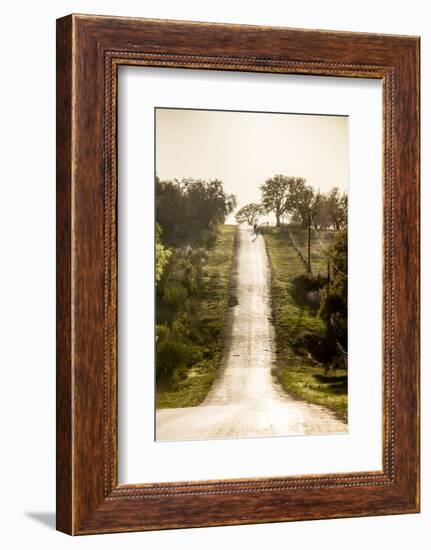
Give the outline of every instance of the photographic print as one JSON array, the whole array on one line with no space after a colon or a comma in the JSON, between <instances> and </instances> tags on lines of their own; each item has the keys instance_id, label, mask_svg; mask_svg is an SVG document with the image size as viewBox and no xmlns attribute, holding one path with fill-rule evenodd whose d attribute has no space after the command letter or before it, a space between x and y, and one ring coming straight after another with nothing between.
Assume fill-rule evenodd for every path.
<instances>
[{"instance_id":1,"label":"photographic print","mask_svg":"<svg viewBox=\"0 0 431 550\"><path fill-rule=\"evenodd\" d=\"M156 411L155 436L157 441L304 435L343 433L348 431L348 117L333 115L155 108L155 283L156 305L155 348Z\"/></svg>"}]
</instances>

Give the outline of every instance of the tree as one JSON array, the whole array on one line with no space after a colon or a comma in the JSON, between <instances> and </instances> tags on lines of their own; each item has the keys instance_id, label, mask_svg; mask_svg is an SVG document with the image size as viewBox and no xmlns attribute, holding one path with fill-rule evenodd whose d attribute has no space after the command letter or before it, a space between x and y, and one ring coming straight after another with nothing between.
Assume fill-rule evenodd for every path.
<instances>
[{"instance_id":1,"label":"tree","mask_svg":"<svg viewBox=\"0 0 431 550\"><path fill-rule=\"evenodd\" d=\"M314 191L312 187L305 184L305 180L296 177L297 181L289 182L289 191L286 198L286 212L290 212L292 222L302 224L305 228L308 224L308 213L310 213L312 221L318 229L327 229L331 227L337 230L345 228L347 224L347 195L340 193L339 189L335 187L326 194Z\"/></svg>"},{"instance_id":2,"label":"tree","mask_svg":"<svg viewBox=\"0 0 431 550\"><path fill-rule=\"evenodd\" d=\"M244 223L248 223L249 226L253 225L257 222L259 218L264 212L262 205L255 203L250 203L241 208L235 215L235 219L238 224Z\"/></svg>"},{"instance_id":3,"label":"tree","mask_svg":"<svg viewBox=\"0 0 431 550\"><path fill-rule=\"evenodd\" d=\"M155 215L156 221L163 229L163 235L164 241L170 245L175 243L176 239L183 237L183 226L184 222L179 214L180 212L184 212L186 204L186 198L180 186L173 181L169 180L165 181L155 177Z\"/></svg>"},{"instance_id":4,"label":"tree","mask_svg":"<svg viewBox=\"0 0 431 550\"><path fill-rule=\"evenodd\" d=\"M332 219L330 213L330 206L328 202L326 194L321 194L319 203L317 209L312 214L313 221L317 229L322 230L329 229L332 225Z\"/></svg>"},{"instance_id":5,"label":"tree","mask_svg":"<svg viewBox=\"0 0 431 550\"><path fill-rule=\"evenodd\" d=\"M326 296L321 305L320 315L326 321L328 333L332 334L344 351L347 351L347 302L348 280L347 276L348 270L348 256L347 252L348 242L347 228L337 234L330 250L330 256L333 267L333 276L332 281Z\"/></svg>"},{"instance_id":6,"label":"tree","mask_svg":"<svg viewBox=\"0 0 431 550\"><path fill-rule=\"evenodd\" d=\"M288 178L286 176L278 174L266 180L264 184L259 187L262 193L262 204L266 212L274 212L276 219L276 226L280 228L280 222L281 216L286 212L286 200L289 186L288 185Z\"/></svg>"},{"instance_id":7,"label":"tree","mask_svg":"<svg viewBox=\"0 0 431 550\"><path fill-rule=\"evenodd\" d=\"M287 177L288 186L288 190L285 201L284 211L290 213L293 219L299 221L304 227L308 227L310 213L313 215L318 209L321 198L320 192L316 194L312 187L306 184L306 180L304 178L296 177Z\"/></svg>"},{"instance_id":8,"label":"tree","mask_svg":"<svg viewBox=\"0 0 431 550\"><path fill-rule=\"evenodd\" d=\"M333 226L336 230L340 230L347 226L347 194L341 194L338 188L334 187L326 196L328 210L330 219Z\"/></svg>"},{"instance_id":9,"label":"tree","mask_svg":"<svg viewBox=\"0 0 431 550\"><path fill-rule=\"evenodd\" d=\"M232 212L236 205L236 201L234 195L228 195L224 192L223 184L219 179L209 181L189 178L181 180L180 185L187 199L187 207L186 216L191 224L208 229L214 226L224 223L226 216Z\"/></svg>"},{"instance_id":10,"label":"tree","mask_svg":"<svg viewBox=\"0 0 431 550\"><path fill-rule=\"evenodd\" d=\"M185 242L194 242L201 241L215 232L217 226L223 223L228 215L233 211L236 205L236 200L234 195L225 194L221 180L213 180L187 179L162 181L157 176L155 181L156 191L156 220L162 227L165 244L176 246Z\"/></svg>"},{"instance_id":11,"label":"tree","mask_svg":"<svg viewBox=\"0 0 431 550\"><path fill-rule=\"evenodd\" d=\"M306 184L306 180L301 177L297 177L281 175L277 175L272 178L268 179L260 188L262 192L262 203L267 212L274 212L277 221L275 225L280 226L280 217L285 214L290 214L292 223L300 223L303 227L307 227L309 222L309 214L316 215L323 200L323 195L319 192L316 193L312 187Z\"/></svg>"}]
</instances>

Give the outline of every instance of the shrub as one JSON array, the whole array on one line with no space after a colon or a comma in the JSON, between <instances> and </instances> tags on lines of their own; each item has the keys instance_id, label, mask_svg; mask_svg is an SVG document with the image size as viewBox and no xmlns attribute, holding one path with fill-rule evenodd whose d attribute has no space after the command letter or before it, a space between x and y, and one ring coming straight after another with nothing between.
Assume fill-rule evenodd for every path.
<instances>
[{"instance_id":1,"label":"shrub","mask_svg":"<svg viewBox=\"0 0 431 550\"><path fill-rule=\"evenodd\" d=\"M317 309L320 304L320 289L323 288L326 283L326 279L323 277L302 274L292 279L291 294L295 301L299 305L307 305Z\"/></svg>"},{"instance_id":2,"label":"shrub","mask_svg":"<svg viewBox=\"0 0 431 550\"><path fill-rule=\"evenodd\" d=\"M157 342L156 349L156 368L157 382L166 382L171 380L175 371L185 367L187 356L187 347L185 343L174 337L169 336Z\"/></svg>"},{"instance_id":3,"label":"shrub","mask_svg":"<svg viewBox=\"0 0 431 550\"><path fill-rule=\"evenodd\" d=\"M170 307L174 309L178 309L185 301L187 297L187 290L179 282L175 281L168 281L164 284L163 291L163 297L165 301Z\"/></svg>"},{"instance_id":4,"label":"shrub","mask_svg":"<svg viewBox=\"0 0 431 550\"><path fill-rule=\"evenodd\" d=\"M296 353L303 355L309 353L314 360L323 364L328 364L332 362L336 355L337 351L336 344L333 338L328 337L327 333L322 335L314 332L301 332L295 339L293 346Z\"/></svg>"},{"instance_id":5,"label":"shrub","mask_svg":"<svg viewBox=\"0 0 431 550\"><path fill-rule=\"evenodd\" d=\"M319 308L321 300L321 295L320 290L313 290L306 293L306 303L317 310Z\"/></svg>"},{"instance_id":6,"label":"shrub","mask_svg":"<svg viewBox=\"0 0 431 550\"><path fill-rule=\"evenodd\" d=\"M334 274L329 293L325 295L320 308L320 315L327 325L327 329L333 336L345 352L347 351L348 326L347 311L347 290L348 292L347 265L347 230L343 230L337 235L331 250L332 257L332 261L334 265Z\"/></svg>"},{"instance_id":7,"label":"shrub","mask_svg":"<svg viewBox=\"0 0 431 550\"><path fill-rule=\"evenodd\" d=\"M162 242L162 229L160 225L156 223L156 236L155 273L156 284L160 281L164 270L167 265L172 254L171 250L167 249Z\"/></svg>"},{"instance_id":8,"label":"shrub","mask_svg":"<svg viewBox=\"0 0 431 550\"><path fill-rule=\"evenodd\" d=\"M165 324L158 324L160 325L156 325L156 341L161 341L168 337L169 331L169 327Z\"/></svg>"},{"instance_id":9,"label":"shrub","mask_svg":"<svg viewBox=\"0 0 431 550\"><path fill-rule=\"evenodd\" d=\"M186 363L187 367L192 367L200 363L203 359L203 350L199 346L188 343L187 346L187 358Z\"/></svg>"},{"instance_id":10,"label":"shrub","mask_svg":"<svg viewBox=\"0 0 431 550\"><path fill-rule=\"evenodd\" d=\"M202 279L208 255L204 249L200 248L194 250L190 246L182 248L173 249L173 255L170 262L165 270L162 282L162 286L172 282L176 282L182 285L187 291L189 295L194 295L198 293L202 286Z\"/></svg>"}]
</instances>

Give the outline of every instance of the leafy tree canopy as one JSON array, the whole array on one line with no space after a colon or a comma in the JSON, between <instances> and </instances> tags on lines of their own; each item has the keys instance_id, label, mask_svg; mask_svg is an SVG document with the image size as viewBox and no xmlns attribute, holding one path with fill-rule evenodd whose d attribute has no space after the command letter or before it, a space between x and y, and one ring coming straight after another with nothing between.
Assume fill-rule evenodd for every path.
<instances>
[{"instance_id":1,"label":"leafy tree canopy","mask_svg":"<svg viewBox=\"0 0 431 550\"><path fill-rule=\"evenodd\" d=\"M264 184L260 187L262 195L262 205L266 213L273 212L276 218L276 225L280 226L282 216L289 214L291 223L307 227L310 215L313 222L319 229L327 229L332 228L338 230L345 228L347 224L347 195L335 187L325 194L315 190L312 186L308 185L304 178L278 174L266 180Z\"/></svg>"},{"instance_id":2,"label":"leafy tree canopy","mask_svg":"<svg viewBox=\"0 0 431 550\"><path fill-rule=\"evenodd\" d=\"M235 215L235 219L237 223L241 224L242 223L246 223L249 225L253 225L258 222L260 216L264 214L264 209L261 204L254 203L250 203L241 208Z\"/></svg>"},{"instance_id":3,"label":"leafy tree canopy","mask_svg":"<svg viewBox=\"0 0 431 550\"><path fill-rule=\"evenodd\" d=\"M225 193L222 182L218 180L204 180L187 178L179 180L170 180L164 181L156 177L155 183L156 189L156 219L163 229L164 241L171 246L185 241L195 242L212 235L218 225L224 223L225 219L234 209L236 205L235 196Z\"/></svg>"}]
</instances>

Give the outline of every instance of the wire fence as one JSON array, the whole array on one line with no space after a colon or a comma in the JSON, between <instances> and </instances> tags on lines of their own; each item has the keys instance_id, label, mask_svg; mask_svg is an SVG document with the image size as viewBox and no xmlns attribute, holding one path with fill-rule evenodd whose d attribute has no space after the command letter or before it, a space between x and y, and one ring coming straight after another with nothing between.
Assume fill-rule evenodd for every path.
<instances>
[{"instance_id":1,"label":"wire fence","mask_svg":"<svg viewBox=\"0 0 431 550\"><path fill-rule=\"evenodd\" d=\"M288 234L291 241L292 245L298 254L306 270L308 270L308 261L307 259L301 250L296 238L290 228L288 230Z\"/></svg>"},{"instance_id":2,"label":"wire fence","mask_svg":"<svg viewBox=\"0 0 431 550\"><path fill-rule=\"evenodd\" d=\"M348 275L338 268L328 247L325 247L322 242L319 235L314 221L310 213L311 227L312 229L315 234L317 241L319 244L325 256L331 263L332 268L336 271L343 277L346 279L348 278Z\"/></svg>"}]
</instances>

